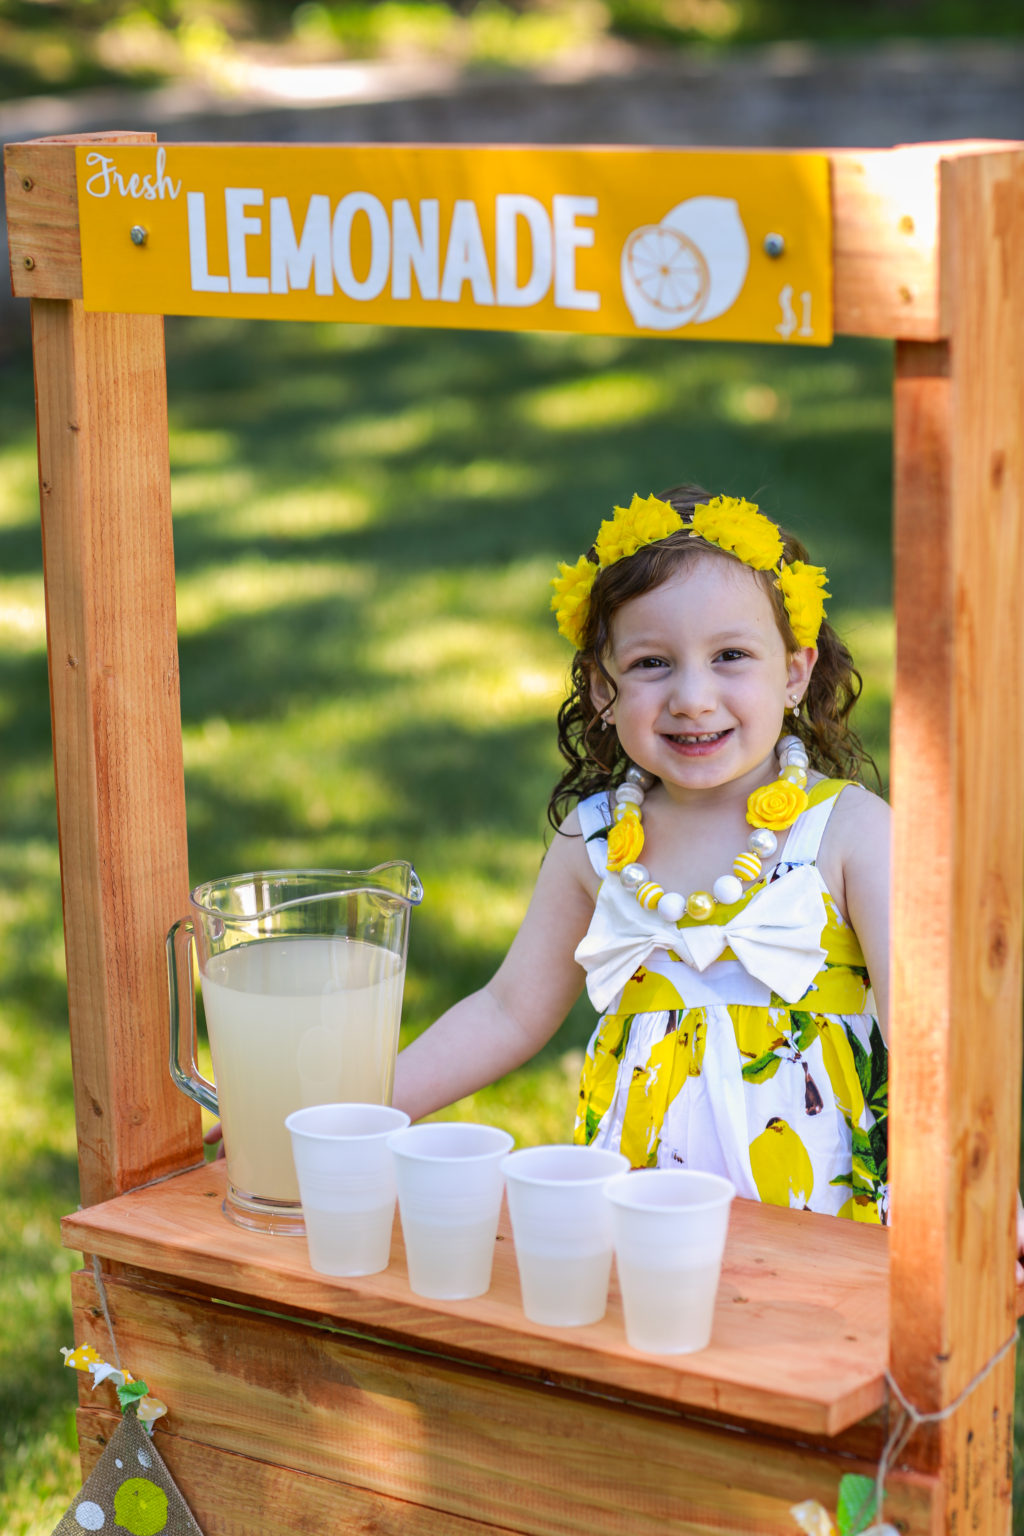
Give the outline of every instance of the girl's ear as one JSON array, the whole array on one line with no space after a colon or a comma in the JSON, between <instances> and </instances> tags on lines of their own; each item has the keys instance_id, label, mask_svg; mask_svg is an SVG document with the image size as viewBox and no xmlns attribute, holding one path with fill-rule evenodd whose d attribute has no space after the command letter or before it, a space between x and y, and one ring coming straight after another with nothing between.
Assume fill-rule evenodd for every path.
<instances>
[{"instance_id":1,"label":"girl's ear","mask_svg":"<svg viewBox=\"0 0 1024 1536\"><path fill-rule=\"evenodd\" d=\"M818 657L818 651L816 647L809 646L801 648L790 654L788 661L787 680L787 688L790 695L796 696L796 702L801 701L805 695L813 669Z\"/></svg>"},{"instance_id":2,"label":"girl's ear","mask_svg":"<svg viewBox=\"0 0 1024 1536\"><path fill-rule=\"evenodd\" d=\"M596 712L607 720L609 724L613 724L613 716L611 708L614 697L612 687L609 681L597 667L590 669L589 680L589 690L591 702Z\"/></svg>"}]
</instances>

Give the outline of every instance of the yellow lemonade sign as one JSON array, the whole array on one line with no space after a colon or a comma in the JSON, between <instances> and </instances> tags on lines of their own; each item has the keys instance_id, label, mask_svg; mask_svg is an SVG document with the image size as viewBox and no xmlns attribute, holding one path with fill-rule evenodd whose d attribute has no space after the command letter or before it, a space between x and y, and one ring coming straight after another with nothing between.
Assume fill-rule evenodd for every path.
<instances>
[{"instance_id":1,"label":"yellow lemonade sign","mask_svg":"<svg viewBox=\"0 0 1024 1536\"><path fill-rule=\"evenodd\" d=\"M826 346L832 340L832 280L829 169L825 155L522 147L106 145L76 148L85 307L97 311L370 322L403 326L636 334Z\"/></svg>"}]
</instances>

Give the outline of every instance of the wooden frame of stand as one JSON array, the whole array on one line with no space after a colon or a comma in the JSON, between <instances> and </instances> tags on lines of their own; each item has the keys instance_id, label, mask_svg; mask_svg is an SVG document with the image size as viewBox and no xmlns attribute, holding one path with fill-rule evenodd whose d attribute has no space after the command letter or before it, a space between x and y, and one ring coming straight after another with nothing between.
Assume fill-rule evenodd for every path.
<instances>
[{"instance_id":1,"label":"wooden frame of stand","mask_svg":"<svg viewBox=\"0 0 1024 1536\"><path fill-rule=\"evenodd\" d=\"M499 1238L493 1291L477 1303L423 1303L408 1291L399 1241L391 1269L367 1280L330 1282L311 1273L298 1246L242 1233L219 1215L222 1168L202 1166L198 1109L173 1088L167 1069L164 932L185 909L188 885L162 319L83 311L74 154L77 138L9 145L5 159L13 290L32 301L49 658L71 1028L83 1209L65 1222L67 1245L99 1258L122 1356L143 1367L171 1409L157 1442L207 1536L283 1535L319 1529L407 1536L735 1531L792 1532L791 1503L814 1496L832 1508L842 1471L873 1471L890 1421L887 1370L921 1413L948 1415L916 1430L887 1481L887 1516L912 1533L1010 1530L1014 1352L989 1365L1015 1330L1014 1221L1020 1091L1024 710L1019 592L1024 561L1024 151L1012 144L955 144L832 153L836 332L895 338L895 520L897 667L892 734L894 849L890 1232L744 1204L734 1218L711 1350L681 1361L647 1361L624 1346L616 1296L605 1324L568 1333L527 1325L520 1310L510 1243ZM113 1402L85 1392L78 1419L86 1472L117 1422ZM106 1342L91 1269L74 1277L76 1338ZM109 133L93 142L153 143L152 135Z\"/></svg>"}]
</instances>

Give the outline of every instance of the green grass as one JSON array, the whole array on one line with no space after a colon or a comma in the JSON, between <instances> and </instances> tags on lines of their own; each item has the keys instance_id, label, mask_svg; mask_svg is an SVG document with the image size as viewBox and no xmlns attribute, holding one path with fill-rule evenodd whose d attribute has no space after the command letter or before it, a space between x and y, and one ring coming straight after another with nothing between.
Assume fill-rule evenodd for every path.
<instances>
[{"instance_id":1,"label":"green grass","mask_svg":"<svg viewBox=\"0 0 1024 1536\"><path fill-rule=\"evenodd\" d=\"M892 651L889 556L890 354L887 345L846 342L827 352L631 341L174 321L168 331L184 741L192 880L269 864L365 867L392 856L413 858L427 891L412 926L405 1037L491 973L513 933L543 852L545 798L558 770L553 725L568 658L547 613L548 578L557 558L575 558L613 502L692 476L712 488L755 496L794 526L833 575L833 616L866 673L861 727L885 774ZM71 1341L67 1276L73 1261L59 1247L57 1219L77 1202L28 358L16 357L0 370L0 1098L0 1525L7 1536L48 1534L76 1486L71 1383L57 1351ZM453 1111L506 1124L522 1143L569 1136L587 1012L579 1007L538 1060Z\"/></svg>"}]
</instances>

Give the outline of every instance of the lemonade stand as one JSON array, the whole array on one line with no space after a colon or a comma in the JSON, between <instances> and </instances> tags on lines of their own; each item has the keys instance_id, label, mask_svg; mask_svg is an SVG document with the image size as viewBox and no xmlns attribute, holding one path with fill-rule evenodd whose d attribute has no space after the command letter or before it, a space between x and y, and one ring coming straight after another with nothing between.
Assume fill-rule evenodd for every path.
<instances>
[{"instance_id":1,"label":"lemonade stand","mask_svg":"<svg viewBox=\"0 0 1024 1536\"><path fill-rule=\"evenodd\" d=\"M158 146L149 134L113 134L8 146L6 176L13 288L32 302L48 639L70 1011L83 1208L65 1220L65 1242L91 1260L73 1280L77 1340L104 1337L93 1256L123 1358L140 1362L169 1409L155 1440L205 1534L319 1532L640 1536L668 1531L792 1532L791 1504L814 1497L833 1510L842 1472L873 1473L895 1430L904 1443L885 1477L885 1516L909 1533L1009 1531L1016 1298L1012 1262L1020 1087L1024 683L1018 604L1024 556L1024 151L1007 144L943 144L798 156L637 151ZM162 319L167 312L648 333L817 345L838 333L894 338L897 677L891 742L895 835L891 1230L738 1202L734 1211L711 1347L690 1357L644 1358L627 1348L615 1298L603 1323L569 1332L524 1320L507 1229L499 1237L492 1291L472 1303L425 1302L408 1291L399 1240L391 1268L367 1279L333 1282L309 1270L303 1245L224 1221L225 1168L202 1163L198 1107L175 1088L167 1068L164 934L187 908L188 886ZM84 1468L94 1463L119 1420L113 1401L86 1393L77 1416Z\"/></svg>"}]
</instances>

